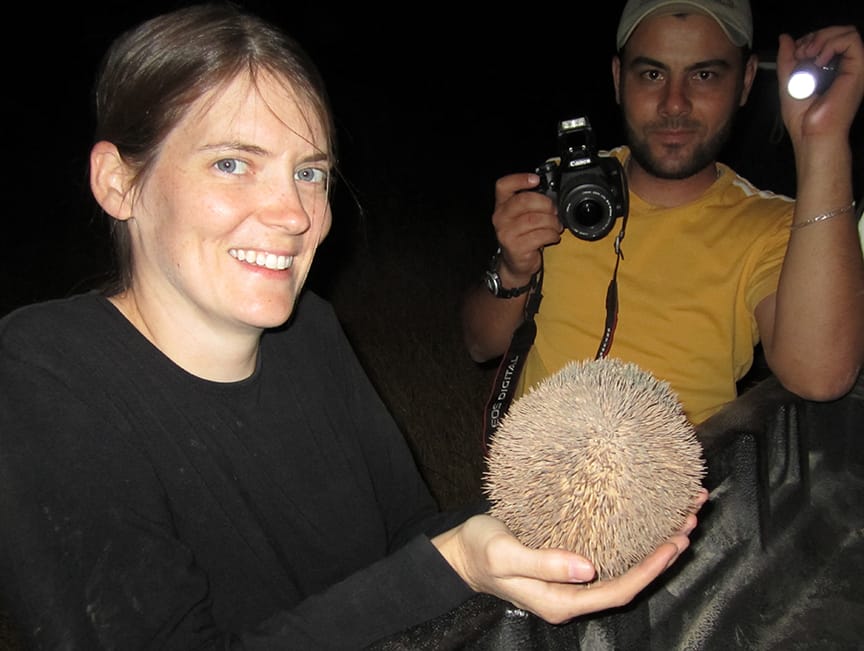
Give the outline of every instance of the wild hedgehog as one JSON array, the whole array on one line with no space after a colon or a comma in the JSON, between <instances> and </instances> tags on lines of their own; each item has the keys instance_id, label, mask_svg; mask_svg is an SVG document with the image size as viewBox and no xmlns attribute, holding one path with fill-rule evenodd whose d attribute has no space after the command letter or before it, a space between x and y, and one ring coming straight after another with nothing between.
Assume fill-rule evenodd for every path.
<instances>
[{"instance_id":1,"label":"wild hedgehog","mask_svg":"<svg viewBox=\"0 0 864 651\"><path fill-rule=\"evenodd\" d=\"M705 474L702 448L671 387L636 365L613 358L570 363L513 403L490 442L483 487L491 502L491 514L503 520L524 545L534 548L564 548L579 553L594 563L599 581L623 574L681 528Z\"/></svg>"}]
</instances>

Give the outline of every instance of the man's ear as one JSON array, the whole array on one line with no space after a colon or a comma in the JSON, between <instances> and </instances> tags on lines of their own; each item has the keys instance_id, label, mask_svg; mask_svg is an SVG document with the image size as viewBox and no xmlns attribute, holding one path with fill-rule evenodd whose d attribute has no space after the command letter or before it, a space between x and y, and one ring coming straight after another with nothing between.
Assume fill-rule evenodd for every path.
<instances>
[{"instance_id":1,"label":"man's ear","mask_svg":"<svg viewBox=\"0 0 864 651\"><path fill-rule=\"evenodd\" d=\"M751 54L745 63L744 80L741 97L740 96L739 106L744 106L746 103L753 85L758 69L758 56L755 54Z\"/></svg>"},{"instance_id":2,"label":"man's ear","mask_svg":"<svg viewBox=\"0 0 864 651\"><path fill-rule=\"evenodd\" d=\"M611 65L612 75L615 93L615 100L617 104L620 104L620 85L621 63L620 57L617 55L613 55Z\"/></svg>"},{"instance_id":3,"label":"man's ear","mask_svg":"<svg viewBox=\"0 0 864 651\"><path fill-rule=\"evenodd\" d=\"M90 183L93 196L105 212L116 219L124 221L132 217L132 209L130 181L132 175L130 170L123 160L114 144L106 141L100 141L95 144L91 150L90 159Z\"/></svg>"}]
</instances>

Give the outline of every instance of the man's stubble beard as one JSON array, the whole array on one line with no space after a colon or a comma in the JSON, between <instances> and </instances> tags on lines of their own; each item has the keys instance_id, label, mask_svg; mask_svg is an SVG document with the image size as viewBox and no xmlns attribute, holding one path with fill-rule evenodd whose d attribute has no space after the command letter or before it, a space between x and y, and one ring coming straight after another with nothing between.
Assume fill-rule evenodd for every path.
<instances>
[{"instance_id":1,"label":"man's stubble beard","mask_svg":"<svg viewBox=\"0 0 864 651\"><path fill-rule=\"evenodd\" d=\"M649 146L644 139L640 138L625 118L623 119L625 131L632 158L644 171L657 178L671 180L679 180L689 178L716 162L719 154L728 142L731 137L734 113L726 121L718 131L708 140L699 144L688 159L678 164L673 168L664 165L663 161L653 156Z\"/></svg>"}]
</instances>

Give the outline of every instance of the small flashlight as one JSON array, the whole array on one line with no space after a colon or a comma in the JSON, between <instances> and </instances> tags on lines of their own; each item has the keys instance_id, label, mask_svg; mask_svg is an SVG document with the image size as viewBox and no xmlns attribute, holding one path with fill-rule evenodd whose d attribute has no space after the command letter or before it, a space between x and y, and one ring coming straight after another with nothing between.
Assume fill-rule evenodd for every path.
<instances>
[{"instance_id":1,"label":"small flashlight","mask_svg":"<svg viewBox=\"0 0 864 651\"><path fill-rule=\"evenodd\" d=\"M787 91L794 99L806 99L815 94L820 94L826 91L836 77L839 60L839 55L833 58L823 66L819 66L810 61L801 62L794 70L787 83Z\"/></svg>"}]
</instances>

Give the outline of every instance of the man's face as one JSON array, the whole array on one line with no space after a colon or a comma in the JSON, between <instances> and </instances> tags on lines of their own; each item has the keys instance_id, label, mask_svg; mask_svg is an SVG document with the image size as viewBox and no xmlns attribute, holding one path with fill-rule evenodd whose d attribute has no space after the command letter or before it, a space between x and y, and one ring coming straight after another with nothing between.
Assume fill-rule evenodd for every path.
<instances>
[{"instance_id":1,"label":"man's face","mask_svg":"<svg viewBox=\"0 0 864 651\"><path fill-rule=\"evenodd\" d=\"M734 114L746 100L756 69L755 57L745 64L741 49L730 42L716 21L706 15L694 13L685 15L662 15L646 18L633 33L613 65L616 99L621 106L630 147L634 161L652 175L668 179L688 178L712 164L728 139Z\"/></svg>"}]
</instances>

